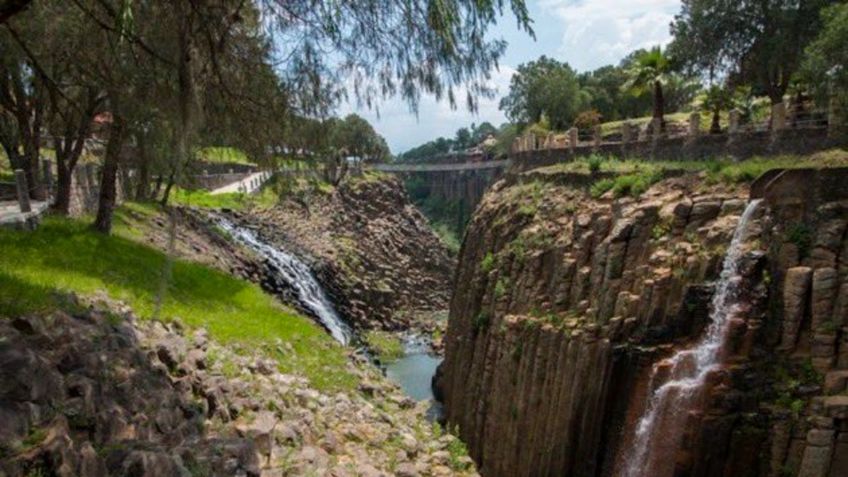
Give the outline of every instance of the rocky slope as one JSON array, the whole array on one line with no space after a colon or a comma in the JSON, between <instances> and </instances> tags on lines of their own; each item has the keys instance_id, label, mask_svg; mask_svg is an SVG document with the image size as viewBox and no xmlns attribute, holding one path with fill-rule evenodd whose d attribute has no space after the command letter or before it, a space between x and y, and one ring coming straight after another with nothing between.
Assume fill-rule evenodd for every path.
<instances>
[{"instance_id":1,"label":"rocky slope","mask_svg":"<svg viewBox=\"0 0 848 477\"><path fill-rule=\"evenodd\" d=\"M233 212L229 215L242 225L258 230L262 238L312 261L319 279L331 295L339 311L357 328L399 329L407 327L417 312L446 309L450 294L454 262L444 245L430 228L424 216L409 202L400 182L392 177L373 174L348 179L332 192L312 198L308 208L289 200L271 209L243 213Z\"/></svg>"},{"instance_id":2,"label":"rocky slope","mask_svg":"<svg viewBox=\"0 0 848 477\"><path fill-rule=\"evenodd\" d=\"M138 320L128 308L107 300L85 305L71 298L68 311L0 320L0 475L17 476L55 475L60 476L278 476L299 475L356 476L428 476L477 475L458 442L451 435L437 435L423 418L424 409L405 397L369 367L353 367L361 379L360 392L327 395L310 388L304 379L279 373L274 362L250 350L226 348L210 340L202 329L188 330L178 324ZM292 352L285 343L279 343L281 353Z\"/></svg>"},{"instance_id":3,"label":"rocky slope","mask_svg":"<svg viewBox=\"0 0 848 477\"><path fill-rule=\"evenodd\" d=\"M450 426L457 426L484 476L554 475L621 476L622 463L651 389L659 384L650 382L652 366L702 335L709 319L709 305L724 253L752 191L746 186L707 185L704 174L685 174L662 180L636 199L608 194L594 200L586 190L595 178L578 174L540 174L530 172L496 184L476 213L463 244L445 344L446 356L438 381ZM755 183L753 195L766 198L755 217L740 260L741 306L734 309L722 368L713 372L682 427L669 434L666 453L671 475L835 476L848 474L848 249L848 198L841 183L848 174L843 170L818 173L797 171Z\"/></svg>"}]
</instances>

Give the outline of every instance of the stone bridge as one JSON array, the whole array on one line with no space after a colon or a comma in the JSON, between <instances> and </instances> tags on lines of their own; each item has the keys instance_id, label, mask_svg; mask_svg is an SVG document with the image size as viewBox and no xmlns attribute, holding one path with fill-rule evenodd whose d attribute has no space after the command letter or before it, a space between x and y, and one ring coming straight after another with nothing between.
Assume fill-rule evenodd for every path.
<instances>
[{"instance_id":1,"label":"stone bridge","mask_svg":"<svg viewBox=\"0 0 848 477\"><path fill-rule=\"evenodd\" d=\"M460 163L376 164L369 167L374 170L395 174L403 178L409 194L416 203L431 199L446 202L456 208L454 219L458 230L464 229L464 225L478 205L488 187L498 179L511 165L510 160L499 160L495 161L465 162Z\"/></svg>"}]
</instances>

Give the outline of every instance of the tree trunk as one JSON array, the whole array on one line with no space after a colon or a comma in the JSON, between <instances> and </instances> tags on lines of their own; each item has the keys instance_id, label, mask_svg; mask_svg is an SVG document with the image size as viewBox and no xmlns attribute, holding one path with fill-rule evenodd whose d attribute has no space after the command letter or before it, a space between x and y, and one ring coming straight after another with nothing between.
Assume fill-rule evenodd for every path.
<instances>
[{"instance_id":1,"label":"tree trunk","mask_svg":"<svg viewBox=\"0 0 848 477\"><path fill-rule=\"evenodd\" d=\"M153 192L151 197L154 201L158 197L162 187L163 182L163 178L161 174L157 176Z\"/></svg>"},{"instance_id":2,"label":"tree trunk","mask_svg":"<svg viewBox=\"0 0 848 477\"><path fill-rule=\"evenodd\" d=\"M125 131L124 119L113 112L113 118L106 150L101 179L97 216L93 225L95 230L108 235L111 231L113 213L117 198L117 190L116 183Z\"/></svg>"},{"instance_id":3,"label":"tree trunk","mask_svg":"<svg viewBox=\"0 0 848 477\"><path fill-rule=\"evenodd\" d=\"M69 215L70 211L70 201L72 182L72 170L68 168L64 161L59 162L57 156L57 185L55 202L52 208L58 213L64 215Z\"/></svg>"},{"instance_id":4,"label":"tree trunk","mask_svg":"<svg viewBox=\"0 0 848 477\"><path fill-rule=\"evenodd\" d=\"M160 203L163 207L167 205L171 191L175 181L175 173L172 172L168 179L163 196Z\"/></svg>"},{"instance_id":5,"label":"tree trunk","mask_svg":"<svg viewBox=\"0 0 848 477\"><path fill-rule=\"evenodd\" d=\"M720 120L720 112L717 110L713 112L712 121L710 129L710 133L717 134L721 133Z\"/></svg>"},{"instance_id":6,"label":"tree trunk","mask_svg":"<svg viewBox=\"0 0 848 477\"><path fill-rule=\"evenodd\" d=\"M653 117L660 119L661 123L661 129L664 130L665 128L664 113L664 97L663 92L662 85L660 81L654 81L654 106Z\"/></svg>"}]
</instances>

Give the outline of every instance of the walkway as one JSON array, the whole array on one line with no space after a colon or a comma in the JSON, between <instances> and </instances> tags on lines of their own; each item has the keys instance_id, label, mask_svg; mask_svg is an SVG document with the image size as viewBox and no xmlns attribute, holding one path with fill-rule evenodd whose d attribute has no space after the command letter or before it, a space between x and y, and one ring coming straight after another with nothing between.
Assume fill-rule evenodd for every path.
<instances>
[{"instance_id":1,"label":"walkway","mask_svg":"<svg viewBox=\"0 0 848 477\"><path fill-rule=\"evenodd\" d=\"M496 161L472 162L441 164L375 164L368 167L378 171L398 173L407 172L444 172L474 170L482 170L504 168L509 166L511 161L507 160L498 160Z\"/></svg>"},{"instance_id":2,"label":"walkway","mask_svg":"<svg viewBox=\"0 0 848 477\"><path fill-rule=\"evenodd\" d=\"M18 201L2 201L0 204L0 227L10 227L15 228L26 227L34 218L35 220L49 208L49 202L45 201L31 201L31 211L26 213L21 213Z\"/></svg>"},{"instance_id":3,"label":"walkway","mask_svg":"<svg viewBox=\"0 0 848 477\"><path fill-rule=\"evenodd\" d=\"M212 190L210 194L215 195L227 193L252 193L258 190L274 174L270 171L262 171L249 175L240 181Z\"/></svg>"}]
</instances>

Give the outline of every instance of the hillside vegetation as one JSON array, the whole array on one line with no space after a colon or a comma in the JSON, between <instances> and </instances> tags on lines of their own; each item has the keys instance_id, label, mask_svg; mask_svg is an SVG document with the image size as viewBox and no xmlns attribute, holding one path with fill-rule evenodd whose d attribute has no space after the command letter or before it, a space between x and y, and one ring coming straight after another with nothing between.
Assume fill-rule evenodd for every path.
<instances>
[{"instance_id":1,"label":"hillside vegetation","mask_svg":"<svg viewBox=\"0 0 848 477\"><path fill-rule=\"evenodd\" d=\"M36 232L0 230L0 269L0 315L12 316L37 311L48 311L63 304L61 293L72 292L87 295L103 290L109 297L127 302L143 319L154 316L160 291L167 291L161 306L160 318L166 321L176 319L191 327L205 327L213 338L224 344L241 345L245 348L262 349L277 360L283 372L305 375L318 389L351 389L354 384L353 376L347 372L345 351L311 320L284 306L255 285L201 265L181 260L170 262L163 253L140 243L143 237L122 218L132 209L135 214L154 212L149 207L130 204L116 211L116 235L108 236L96 233L80 220L47 217Z\"/></svg>"}]
</instances>

